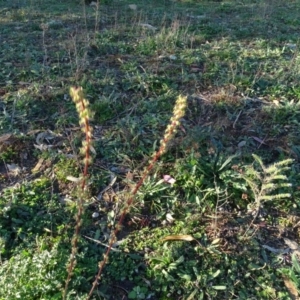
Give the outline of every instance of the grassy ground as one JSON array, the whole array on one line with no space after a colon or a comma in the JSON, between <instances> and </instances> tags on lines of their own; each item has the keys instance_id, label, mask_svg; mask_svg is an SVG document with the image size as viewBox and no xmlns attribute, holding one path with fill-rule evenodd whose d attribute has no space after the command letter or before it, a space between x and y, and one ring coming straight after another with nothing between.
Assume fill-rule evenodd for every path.
<instances>
[{"instance_id":1,"label":"grassy ground","mask_svg":"<svg viewBox=\"0 0 300 300\"><path fill-rule=\"evenodd\" d=\"M79 153L82 137L75 108L69 96L70 85L82 86L94 114L93 120L95 157L91 169L76 266L68 293L68 299L86 299L111 233L133 186L138 180L162 137L171 115L178 94L188 96L188 107L175 138L139 191L114 246L92 299L299 299L300 279L299 253L300 159L300 108L299 1L164 1L127 1L113 0L99 6L84 6L77 1L0 1L0 247L0 299L60 299L67 275L66 268L70 254L78 192L73 177L79 177L83 169ZM176 181L172 184L166 183L165 174Z\"/></svg>"}]
</instances>

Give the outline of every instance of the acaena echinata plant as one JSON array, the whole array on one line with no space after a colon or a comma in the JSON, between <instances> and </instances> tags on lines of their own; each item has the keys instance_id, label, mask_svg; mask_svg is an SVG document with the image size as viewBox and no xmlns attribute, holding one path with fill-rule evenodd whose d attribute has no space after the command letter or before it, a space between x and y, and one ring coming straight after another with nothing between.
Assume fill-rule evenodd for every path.
<instances>
[{"instance_id":1,"label":"acaena echinata plant","mask_svg":"<svg viewBox=\"0 0 300 300\"><path fill-rule=\"evenodd\" d=\"M82 216L84 212L84 202L86 191L86 185L89 174L88 173L88 168L92 161L91 152L94 152L94 149L92 145L92 129L90 123L91 113L89 109L89 104L88 100L84 98L83 91L81 87L70 87L70 93L71 97L76 106L76 109L79 116L79 121L81 129L85 136L83 140L82 145L80 152L83 157L83 168L82 177L78 179L78 191L77 195L76 206L77 212L75 218L76 223L75 228L74 234L71 242L72 248L70 257L69 262L67 266L67 273L68 273L63 294L63 299L66 299L67 292L70 281L73 274L74 269L76 265L76 259L78 248L78 241L80 236L80 232L82 220Z\"/></svg>"},{"instance_id":2,"label":"acaena echinata plant","mask_svg":"<svg viewBox=\"0 0 300 300\"><path fill-rule=\"evenodd\" d=\"M121 229L124 219L127 213L130 209L134 201L134 199L139 189L142 185L157 161L167 150L167 144L174 136L180 123L180 119L184 116L187 103L187 98L179 95L177 99L173 110L173 114L167 127L164 136L160 142L160 146L158 151L154 152L153 156L149 163L148 167L144 170L140 179L136 184L131 192L129 197L120 215L118 222L115 227L115 230L111 234L108 247L103 257L103 260L99 262L99 268L91 289L88 295L87 300L92 296L93 292L97 285L101 277L102 272L107 261L108 257L113 245L116 241L117 234Z\"/></svg>"}]
</instances>

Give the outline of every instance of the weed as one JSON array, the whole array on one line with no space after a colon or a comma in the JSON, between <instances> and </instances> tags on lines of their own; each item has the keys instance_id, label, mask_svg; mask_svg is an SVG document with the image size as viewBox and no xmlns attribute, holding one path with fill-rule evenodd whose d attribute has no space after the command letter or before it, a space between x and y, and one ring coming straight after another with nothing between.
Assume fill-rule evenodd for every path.
<instances>
[{"instance_id":1,"label":"weed","mask_svg":"<svg viewBox=\"0 0 300 300\"><path fill-rule=\"evenodd\" d=\"M81 179L78 179L79 183L78 185L79 189L78 190L77 209L75 231L74 235L72 239L72 248L70 257L70 261L67 268L68 274L63 294L63 298L66 299L69 283L73 274L76 263L76 258L78 250L78 243L82 221L82 216L84 212L84 201L86 197L86 193L88 176L88 168L91 163L91 151L94 152L94 149L91 142L92 136L92 130L90 126L90 114L88 106L89 102L84 98L83 94L82 89L73 87L70 90L71 97L75 104L79 117L79 122L82 130L85 135L85 138L82 144L81 153L84 157L83 162L84 168Z\"/></svg>"},{"instance_id":2,"label":"weed","mask_svg":"<svg viewBox=\"0 0 300 300\"><path fill-rule=\"evenodd\" d=\"M122 212L119 220L117 224L116 228L111 235L108 248L104 255L104 259L99 264L99 270L94 281L88 297L90 298L97 284L103 269L108 259L108 256L112 248L112 246L116 241L116 234L119 232L124 220L125 216L131 207L134 201L135 196L147 177L148 177L149 173L153 168L155 164L162 154L167 151L167 146L169 141L173 138L180 123L180 119L184 116L185 112L187 98L179 96L174 107L172 116L169 124L161 141L161 144L159 150L153 154L153 158L151 159L149 164L142 174L142 176L133 189L129 198Z\"/></svg>"},{"instance_id":3,"label":"weed","mask_svg":"<svg viewBox=\"0 0 300 300\"><path fill-rule=\"evenodd\" d=\"M66 299L128 299L299 299L298 264L292 248L282 242L288 239L299 244L299 144L299 5L298 1L168 1L97 1L86 6L83 1L0 1L1 22L0 77L0 269L1 299L61 299L62 289ZM157 152L178 94L187 95L187 108L175 136L167 136L168 152ZM90 105L89 125L84 118L84 132L78 124L78 116L66 89L71 86L82 86ZM84 153L80 154L82 138L86 143ZM143 170L152 157L152 168ZM275 253L267 249L288 251ZM94 128L92 135L87 127Z\"/></svg>"},{"instance_id":4,"label":"weed","mask_svg":"<svg viewBox=\"0 0 300 300\"><path fill-rule=\"evenodd\" d=\"M262 170L261 172L257 171L253 166L247 168L243 177L249 185L252 191L255 200L253 210L255 211L254 215L254 219L258 216L263 203L291 197L291 193L282 192L278 192L274 193L275 190L283 190L287 188L291 187L291 183L284 182L288 180L287 175L281 174L289 169L288 165L292 163L292 159L286 159L276 163L268 167L265 166L262 161L258 156L253 154L254 159L259 165Z\"/></svg>"}]
</instances>

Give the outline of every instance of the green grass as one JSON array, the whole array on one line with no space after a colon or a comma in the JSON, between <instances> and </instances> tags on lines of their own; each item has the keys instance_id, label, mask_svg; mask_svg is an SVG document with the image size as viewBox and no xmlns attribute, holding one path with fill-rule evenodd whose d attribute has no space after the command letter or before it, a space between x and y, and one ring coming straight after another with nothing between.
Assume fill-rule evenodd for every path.
<instances>
[{"instance_id":1,"label":"green grass","mask_svg":"<svg viewBox=\"0 0 300 300\"><path fill-rule=\"evenodd\" d=\"M67 295L67 299L86 299L111 234L133 187L159 144L171 117L176 98L180 94L188 96L188 108L175 137L140 189L128 214L92 299L296 299L300 289L299 268L295 255L277 252L287 248L284 237L299 244L299 178L300 143L299 132L300 114L299 1L151 1L111 1L100 3L97 22L97 7L86 6L85 11L79 1L2 1L0 27L1 42L0 57L0 285L0 299L60 299L67 275L67 266L75 224L76 201L78 194L75 180L83 171L79 151L83 137L74 105L69 95L70 86L82 86L94 115L92 121L95 155L90 171L79 242L77 262ZM275 173L266 172L269 166L290 159L294 161ZM161 241L171 235L191 235L194 241ZM173 185L163 182L164 175L169 175L177 181ZM129 8L129 4L136 4L136 9Z\"/></svg>"}]
</instances>

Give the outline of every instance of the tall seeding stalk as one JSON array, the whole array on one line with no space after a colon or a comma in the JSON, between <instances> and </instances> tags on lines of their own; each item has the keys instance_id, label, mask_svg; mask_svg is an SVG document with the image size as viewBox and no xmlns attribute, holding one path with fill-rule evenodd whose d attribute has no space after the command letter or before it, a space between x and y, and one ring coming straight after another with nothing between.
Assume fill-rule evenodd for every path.
<instances>
[{"instance_id":1,"label":"tall seeding stalk","mask_svg":"<svg viewBox=\"0 0 300 300\"><path fill-rule=\"evenodd\" d=\"M90 113L88 109L88 101L84 98L82 88L71 87L70 92L71 96L76 105L82 130L85 134L85 140L81 149L81 152L85 157L83 161L84 165L83 177L81 180L81 186L79 196L77 203L77 210L75 232L72 241L72 248L69 265L67 270L68 274L63 295L63 299L65 299L70 281L76 264L76 258L81 224L81 220L84 210L84 194L88 172L88 168L91 162L91 158L90 153L93 148L91 144L92 131L89 123L90 117ZM160 148L153 155L148 166L143 172L141 177L131 192L117 223L114 231L112 231L107 249L104 255L103 260L99 262L99 269L86 300L90 299L101 277L102 272L106 263L107 263L108 257L113 245L117 240L116 236L121 229L124 219L133 204L135 196L159 158L166 152L168 143L174 136L180 123L180 119L184 116L187 103L187 98L180 95L177 99L173 110L173 114L167 127L163 138L160 142Z\"/></svg>"},{"instance_id":2,"label":"tall seeding stalk","mask_svg":"<svg viewBox=\"0 0 300 300\"><path fill-rule=\"evenodd\" d=\"M118 222L114 231L112 232L107 250L101 262L99 262L99 269L88 296L87 300L91 297L93 292L97 285L100 278L105 265L108 259L108 257L113 245L116 241L116 235L121 229L122 224L125 217L130 208L133 203L135 196L157 161L160 157L160 156L166 152L168 142L173 138L180 123L180 119L184 116L187 102L187 98L185 97L179 96L176 101L176 103L173 110L173 114L170 120L170 122L166 130L163 138L160 143L160 147L158 151L154 153L152 158L150 161L148 167L144 171L140 180L136 184L132 191L130 196L121 214Z\"/></svg>"},{"instance_id":3,"label":"tall seeding stalk","mask_svg":"<svg viewBox=\"0 0 300 300\"><path fill-rule=\"evenodd\" d=\"M67 269L68 275L66 280L65 287L63 293L63 299L66 299L67 290L76 264L76 257L78 249L78 241L80 236L80 232L82 220L82 216L84 212L84 203L85 195L86 183L88 176L88 168L92 161L91 155L91 151L93 151L92 142L92 129L90 125L90 116L91 114L88 107L90 103L84 97L82 88L71 87L70 91L70 95L76 106L77 111L79 116L79 122L82 130L85 135L85 139L83 140L81 149L79 150L84 157L83 162L84 167L82 177L79 181L80 185L78 188L77 209L75 231L71 243L72 247L69 264L68 263Z\"/></svg>"}]
</instances>

